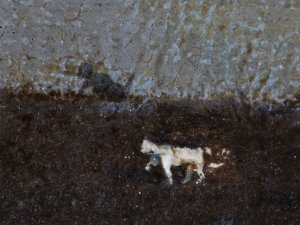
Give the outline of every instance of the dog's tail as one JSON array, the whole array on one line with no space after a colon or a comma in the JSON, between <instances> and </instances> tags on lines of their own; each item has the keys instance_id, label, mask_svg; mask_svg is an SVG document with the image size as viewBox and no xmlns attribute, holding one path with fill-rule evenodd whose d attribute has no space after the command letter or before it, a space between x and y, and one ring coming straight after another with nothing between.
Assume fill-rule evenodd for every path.
<instances>
[{"instance_id":1,"label":"dog's tail","mask_svg":"<svg viewBox=\"0 0 300 225\"><path fill-rule=\"evenodd\" d=\"M208 167L212 169L216 169L224 165L224 163L215 163L211 162L211 163L207 165ZM204 152L207 156L206 157L210 158L211 161L212 156L212 152L211 148L207 147L204 148Z\"/></svg>"},{"instance_id":2,"label":"dog's tail","mask_svg":"<svg viewBox=\"0 0 300 225\"><path fill-rule=\"evenodd\" d=\"M224 165L224 163L212 163L208 164L208 167L213 168L211 169L216 169Z\"/></svg>"}]
</instances>

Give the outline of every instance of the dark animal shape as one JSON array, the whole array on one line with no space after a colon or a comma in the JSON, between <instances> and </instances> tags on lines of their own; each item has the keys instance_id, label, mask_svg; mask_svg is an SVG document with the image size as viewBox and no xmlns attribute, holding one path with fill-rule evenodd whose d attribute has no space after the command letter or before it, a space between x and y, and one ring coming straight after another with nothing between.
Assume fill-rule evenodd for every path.
<instances>
[{"instance_id":1,"label":"dark animal shape","mask_svg":"<svg viewBox=\"0 0 300 225\"><path fill-rule=\"evenodd\" d=\"M119 84L114 82L108 75L102 73L98 73L93 77L92 81L94 85L94 90L96 93L99 92L103 92L110 96L113 96L124 97L126 92L125 87Z\"/></svg>"},{"instance_id":2,"label":"dark animal shape","mask_svg":"<svg viewBox=\"0 0 300 225\"><path fill-rule=\"evenodd\" d=\"M84 89L88 87L88 86L92 86L95 93L99 94L103 94L108 96L111 97L121 97L121 98L126 96L126 88L122 85L115 82L109 77L109 75L102 73L98 73L94 74L93 67L93 65L89 63L85 62L80 65L80 66L78 70L78 76L82 78L86 79L86 83L83 85L82 89Z\"/></svg>"},{"instance_id":3,"label":"dark animal shape","mask_svg":"<svg viewBox=\"0 0 300 225\"><path fill-rule=\"evenodd\" d=\"M78 70L78 76L86 79L91 79L93 75L93 65L89 63L83 62L85 63L81 64Z\"/></svg>"}]
</instances>

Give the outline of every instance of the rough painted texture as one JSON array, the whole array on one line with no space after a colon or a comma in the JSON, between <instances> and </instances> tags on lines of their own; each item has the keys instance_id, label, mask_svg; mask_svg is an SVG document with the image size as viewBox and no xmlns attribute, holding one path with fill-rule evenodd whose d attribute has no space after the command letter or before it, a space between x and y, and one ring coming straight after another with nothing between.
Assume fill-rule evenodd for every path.
<instances>
[{"instance_id":1,"label":"rough painted texture","mask_svg":"<svg viewBox=\"0 0 300 225\"><path fill-rule=\"evenodd\" d=\"M216 99L234 96L237 90L242 91L253 101L280 102L292 99L300 94L300 0L276 0L272 1L260 0L250 1L222 0L137 0L67 0L61 1L39 0L0 0L0 86L44 92L54 90L64 93L70 90L78 92L83 81L76 76L76 69L82 61L91 61L99 71L107 72L116 81L125 85L131 76L134 76L130 89L130 94L137 95L161 97Z\"/></svg>"}]
</instances>

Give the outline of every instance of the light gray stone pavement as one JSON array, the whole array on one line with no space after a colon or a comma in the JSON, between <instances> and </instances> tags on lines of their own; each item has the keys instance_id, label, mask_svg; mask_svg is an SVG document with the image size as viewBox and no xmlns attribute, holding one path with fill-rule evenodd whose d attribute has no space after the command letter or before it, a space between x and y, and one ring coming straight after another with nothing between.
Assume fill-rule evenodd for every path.
<instances>
[{"instance_id":1,"label":"light gray stone pavement","mask_svg":"<svg viewBox=\"0 0 300 225\"><path fill-rule=\"evenodd\" d=\"M252 101L270 103L291 100L300 95L300 0L275 0L271 1L261 0L248 1L228 0L76 0L0 0L0 87L6 87L16 90L36 91L46 93L53 90L63 94L69 91L78 92L83 82L76 74L77 67L84 61L92 62L96 71L108 73L111 78L121 84L126 84L133 77L129 94L163 98L223 99L233 97L241 90Z\"/></svg>"}]
</instances>

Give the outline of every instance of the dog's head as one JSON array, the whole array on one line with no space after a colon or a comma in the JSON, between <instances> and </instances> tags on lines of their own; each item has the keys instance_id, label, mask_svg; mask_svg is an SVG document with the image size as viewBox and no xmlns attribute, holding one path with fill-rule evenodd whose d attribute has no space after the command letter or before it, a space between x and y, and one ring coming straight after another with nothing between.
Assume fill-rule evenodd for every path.
<instances>
[{"instance_id":1,"label":"dog's head","mask_svg":"<svg viewBox=\"0 0 300 225\"><path fill-rule=\"evenodd\" d=\"M144 153L149 153L153 151L151 147L153 144L153 143L145 139L144 139L142 144L141 147L141 152Z\"/></svg>"}]
</instances>

